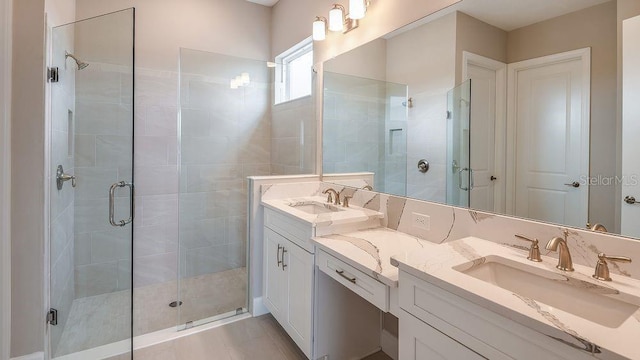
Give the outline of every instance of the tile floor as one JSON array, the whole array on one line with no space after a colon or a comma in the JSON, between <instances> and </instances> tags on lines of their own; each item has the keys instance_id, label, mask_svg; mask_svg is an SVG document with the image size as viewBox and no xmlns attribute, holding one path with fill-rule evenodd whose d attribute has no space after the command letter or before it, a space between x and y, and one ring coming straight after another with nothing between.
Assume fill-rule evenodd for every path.
<instances>
[{"instance_id":1,"label":"tile floor","mask_svg":"<svg viewBox=\"0 0 640 360\"><path fill-rule=\"evenodd\" d=\"M273 360L306 360L305 356L271 315L267 315L259 317L247 319L153 346L135 351L134 360ZM362 360L391 360L386 354L379 352ZM106 360L129 360L128 354Z\"/></svg>"},{"instance_id":2,"label":"tile floor","mask_svg":"<svg viewBox=\"0 0 640 360\"><path fill-rule=\"evenodd\" d=\"M140 335L173 327L191 321L195 321L234 311L238 308L246 308L247 288L247 278L246 267L217 273L198 276L182 280L180 285L183 304L180 309L168 307L168 303L177 299L178 285L175 281L134 289L134 336ZM63 331L55 356L60 356L123 340L130 332L130 291L122 291L77 299L73 302L67 323Z\"/></svg>"}]
</instances>

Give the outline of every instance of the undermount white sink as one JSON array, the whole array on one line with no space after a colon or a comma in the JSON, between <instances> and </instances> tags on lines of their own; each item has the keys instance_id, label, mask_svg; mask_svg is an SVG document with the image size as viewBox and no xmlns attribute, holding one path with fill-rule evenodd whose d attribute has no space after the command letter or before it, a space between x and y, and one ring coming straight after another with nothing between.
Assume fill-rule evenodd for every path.
<instances>
[{"instance_id":1,"label":"undermount white sink","mask_svg":"<svg viewBox=\"0 0 640 360\"><path fill-rule=\"evenodd\" d=\"M304 202L296 203L288 205L294 208L305 212L311 214L318 214L339 212L340 211L345 211L336 206L331 204L327 204L314 201L306 201Z\"/></svg>"},{"instance_id":2,"label":"undermount white sink","mask_svg":"<svg viewBox=\"0 0 640 360\"><path fill-rule=\"evenodd\" d=\"M640 308L640 299L634 296L622 293L609 287L599 285L596 281L586 281L541 268L527 265L522 263L497 256L487 256L487 257L452 267L457 271L509 291L524 298L528 298L549 306L541 309L552 314L555 308L610 328L617 328Z\"/></svg>"}]
</instances>

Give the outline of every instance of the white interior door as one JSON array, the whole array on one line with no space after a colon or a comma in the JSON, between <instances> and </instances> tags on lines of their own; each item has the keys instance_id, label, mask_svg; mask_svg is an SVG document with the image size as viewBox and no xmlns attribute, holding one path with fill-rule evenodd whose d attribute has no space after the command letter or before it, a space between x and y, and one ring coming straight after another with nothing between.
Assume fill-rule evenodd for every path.
<instances>
[{"instance_id":1,"label":"white interior door","mask_svg":"<svg viewBox=\"0 0 640 360\"><path fill-rule=\"evenodd\" d=\"M588 218L588 186L586 180L589 174L589 142L590 48L509 64L509 83L512 87L509 96L509 113L510 149L507 153L511 160L509 165L512 181L507 194L512 196L513 213L519 216L579 227L585 226Z\"/></svg>"},{"instance_id":2,"label":"white interior door","mask_svg":"<svg viewBox=\"0 0 640 360\"><path fill-rule=\"evenodd\" d=\"M640 91L640 68L636 65L640 64L640 16L623 21L623 108L622 141L622 192L623 198L632 197L640 201L640 185L638 184L640 171L640 161L638 155L640 151L640 143L638 139L640 135ZM635 204L629 199L629 203L621 200L621 233L629 236L640 237L640 203Z\"/></svg>"},{"instance_id":3,"label":"white interior door","mask_svg":"<svg viewBox=\"0 0 640 360\"><path fill-rule=\"evenodd\" d=\"M463 80L471 79L471 88L470 143L471 150L470 161L474 176L474 186L470 193L470 208L488 211L504 211L503 200L504 166L500 166L505 161L501 154L504 154L504 134L506 83L506 64L471 53L465 52L463 58Z\"/></svg>"}]
</instances>

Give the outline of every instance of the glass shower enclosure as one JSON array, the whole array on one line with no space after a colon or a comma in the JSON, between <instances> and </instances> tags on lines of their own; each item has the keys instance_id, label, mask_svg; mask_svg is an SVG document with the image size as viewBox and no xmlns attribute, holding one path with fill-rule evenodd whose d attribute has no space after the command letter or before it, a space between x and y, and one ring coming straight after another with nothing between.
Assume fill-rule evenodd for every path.
<instances>
[{"instance_id":1,"label":"glass shower enclosure","mask_svg":"<svg viewBox=\"0 0 640 360\"><path fill-rule=\"evenodd\" d=\"M110 344L117 346L119 353L132 353L132 301L133 195L134 27L134 8L53 28L50 34L49 62L50 118L49 214L50 224L50 281L49 352L52 358L73 354ZM88 359L92 356L77 355Z\"/></svg>"},{"instance_id":2,"label":"glass shower enclosure","mask_svg":"<svg viewBox=\"0 0 640 360\"><path fill-rule=\"evenodd\" d=\"M250 175L269 175L271 159L270 104L272 90L272 70L265 62L188 49L180 49L180 112L179 137L180 159L179 230L179 311L178 330L244 313L248 310L247 231L247 188L246 177Z\"/></svg>"},{"instance_id":3,"label":"glass shower enclosure","mask_svg":"<svg viewBox=\"0 0 640 360\"><path fill-rule=\"evenodd\" d=\"M408 89L407 85L326 71L324 71L323 136L323 173L328 174L363 172L373 173L374 179L373 187L378 191L406 197L407 187L407 169Z\"/></svg>"}]
</instances>

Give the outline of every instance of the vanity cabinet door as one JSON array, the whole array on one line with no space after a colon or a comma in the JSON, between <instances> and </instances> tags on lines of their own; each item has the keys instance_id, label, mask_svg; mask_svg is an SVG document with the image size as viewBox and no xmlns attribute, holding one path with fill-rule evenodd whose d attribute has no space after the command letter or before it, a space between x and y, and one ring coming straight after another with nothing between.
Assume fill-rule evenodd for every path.
<instances>
[{"instance_id":1,"label":"vanity cabinet door","mask_svg":"<svg viewBox=\"0 0 640 360\"><path fill-rule=\"evenodd\" d=\"M312 339L313 303L314 271L314 256L286 238L270 229L265 227L264 232L263 267L263 298L265 305L275 318L305 354L311 359Z\"/></svg>"},{"instance_id":2,"label":"vanity cabinet door","mask_svg":"<svg viewBox=\"0 0 640 360\"><path fill-rule=\"evenodd\" d=\"M482 359L487 359L478 354L432 327L409 314L405 310L401 310L399 326L399 358L403 360L456 360L463 359L467 360Z\"/></svg>"},{"instance_id":3,"label":"vanity cabinet door","mask_svg":"<svg viewBox=\"0 0 640 360\"><path fill-rule=\"evenodd\" d=\"M284 246L287 241L285 238L269 229L265 227L264 232L263 265L264 303L267 308L279 322L282 322L284 313L283 309L287 306L285 299L286 293L285 283L286 275L285 269L282 268L282 259Z\"/></svg>"},{"instance_id":4,"label":"vanity cabinet door","mask_svg":"<svg viewBox=\"0 0 640 360\"><path fill-rule=\"evenodd\" d=\"M309 253L300 247L289 241L288 240L284 250L284 266L286 270L286 326L289 330L289 334L307 356L311 357L311 343L313 312L314 261L314 255Z\"/></svg>"}]
</instances>

